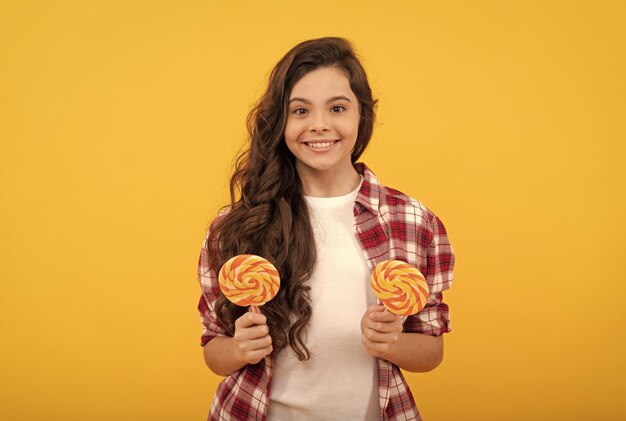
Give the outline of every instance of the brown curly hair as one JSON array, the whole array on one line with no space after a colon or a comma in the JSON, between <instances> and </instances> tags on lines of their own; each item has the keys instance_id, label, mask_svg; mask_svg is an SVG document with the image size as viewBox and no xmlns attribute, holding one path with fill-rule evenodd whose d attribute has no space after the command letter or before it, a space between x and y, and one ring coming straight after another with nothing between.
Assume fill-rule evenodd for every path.
<instances>
[{"instance_id":1,"label":"brown curly hair","mask_svg":"<svg viewBox=\"0 0 626 421\"><path fill-rule=\"evenodd\" d=\"M334 67L342 70L348 79L351 88L359 102L360 116L357 139L351 157L353 165L368 146L373 130L377 100L373 98L366 74L351 44L347 39L336 37L323 37L302 42L291 49L276 65L270 75L266 91L252 108L246 120L250 146L238 156L230 183L230 206L212 224L206 244L210 267L217 272L225 261L238 254L254 254L262 256L274 264L281 275L281 287L276 297L260 308L266 316L275 349L279 350L290 345L300 360L309 359L310 353L306 346L306 327L310 320L312 312L307 282L313 271L316 260L316 250L307 206L302 194L302 185L295 167L295 158L286 146L284 135L288 112L288 101L292 88L306 73L321 67ZM234 321L247 310L231 303L223 295L218 298L215 308L218 317L230 333L234 335Z\"/></svg>"}]
</instances>

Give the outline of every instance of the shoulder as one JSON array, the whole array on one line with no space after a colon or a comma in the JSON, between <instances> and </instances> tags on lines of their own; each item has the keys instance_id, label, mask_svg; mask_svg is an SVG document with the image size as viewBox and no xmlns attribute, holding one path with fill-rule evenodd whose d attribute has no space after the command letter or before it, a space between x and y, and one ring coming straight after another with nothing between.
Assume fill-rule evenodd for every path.
<instances>
[{"instance_id":1,"label":"shoulder","mask_svg":"<svg viewBox=\"0 0 626 421\"><path fill-rule=\"evenodd\" d=\"M372 182L377 183L378 203L379 214L384 217L384 215L392 215L413 216L413 218L408 218L408 222L412 220L417 224L426 227L432 225L436 219L436 214L422 202L416 198L407 194L402 191L395 188L384 185L375 178Z\"/></svg>"},{"instance_id":2,"label":"shoulder","mask_svg":"<svg viewBox=\"0 0 626 421\"><path fill-rule=\"evenodd\" d=\"M443 227L439 219L432 210L427 207L422 201L395 188L387 186L380 182L372 170L363 163L358 163L354 166L364 179L361 190L357 198L358 203L372 212L394 232L405 233L401 236L415 236L417 241L421 244L428 244Z\"/></svg>"},{"instance_id":3,"label":"shoulder","mask_svg":"<svg viewBox=\"0 0 626 421\"><path fill-rule=\"evenodd\" d=\"M407 211L411 211L422 216L429 221L434 217L434 213L420 201L414 197L410 196L399 190L386 186L382 186L381 191L381 206L387 206L391 209L395 209Z\"/></svg>"},{"instance_id":4,"label":"shoulder","mask_svg":"<svg viewBox=\"0 0 626 421\"><path fill-rule=\"evenodd\" d=\"M230 212L231 208L231 206L225 206L219 210L217 216L214 217L207 225L205 231L205 241L208 239L210 232L214 230L217 226L218 227L221 222L223 222L223 218Z\"/></svg>"},{"instance_id":5,"label":"shoulder","mask_svg":"<svg viewBox=\"0 0 626 421\"><path fill-rule=\"evenodd\" d=\"M384 186L381 190L380 211L382 218L392 225L398 225L397 228L405 232L409 231L414 233L417 242L425 246L431 243L438 229L439 220L435 213L426 206L419 200L396 189Z\"/></svg>"}]
</instances>

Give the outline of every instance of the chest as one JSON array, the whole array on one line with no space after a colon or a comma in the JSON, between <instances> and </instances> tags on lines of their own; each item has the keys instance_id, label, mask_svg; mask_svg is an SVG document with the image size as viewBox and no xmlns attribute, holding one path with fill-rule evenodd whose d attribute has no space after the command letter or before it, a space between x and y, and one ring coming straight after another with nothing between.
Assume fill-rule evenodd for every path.
<instances>
[{"instance_id":1,"label":"chest","mask_svg":"<svg viewBox=\"0 0 626 421\"><path fill-rule=\"evenodd\" d=\"M392 259L401 260L414 266L424 273L427 267L428 248L432 241L432 233L428 228L421 214L414 209L381 207L380 212L376 214L367 211L355 212L355 235L365 255L370 271L379 262Z\"/></svg>"}]
</instances>

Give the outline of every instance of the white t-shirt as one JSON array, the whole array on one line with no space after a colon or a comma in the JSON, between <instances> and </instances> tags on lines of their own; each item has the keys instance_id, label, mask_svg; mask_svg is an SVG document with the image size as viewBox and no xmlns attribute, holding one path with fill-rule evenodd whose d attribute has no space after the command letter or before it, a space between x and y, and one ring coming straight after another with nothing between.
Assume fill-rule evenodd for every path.
<instances>
[{"instance_id":1,"label":"white t-shirt","mask_svg":"<svg viewBox=\"0 0 626 421\"><path fill-rule=\"evenodd\" d=\"M291 348L287 347L277 355L272 380L268 417L268 421L313 420L379 420L379 409L376 359L368 354L361 342L360 321L368 306L377 302L369 286L370 272L364 255L355 237L355 219L352 208L360 187L345 196L327 198L305 197L309 206L317 251L317 262L309 283L311 287L312 317L306 331L306 343L312 357L307 361L299 361Z\"/></svg>"}]
</instances>

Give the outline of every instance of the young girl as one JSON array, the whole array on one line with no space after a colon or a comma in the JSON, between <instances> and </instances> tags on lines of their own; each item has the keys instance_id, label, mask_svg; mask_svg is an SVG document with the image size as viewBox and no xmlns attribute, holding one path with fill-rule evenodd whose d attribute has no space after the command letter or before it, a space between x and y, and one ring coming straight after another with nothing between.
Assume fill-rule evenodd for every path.
<instances>
[{"instance_id":1,"label":"young girl","mask_svg":"<svg viewBox=\"0 0 626 421\"><path fill-rule=\"evenodd\" d=\"M201 339L206 363L215 374L226 376L219 386L209 413L209 420L421 420L420 414L400 369L415 372L432 371L443 359L443 333L450 332L448 307L442 300L442 291L451 286L454 257L444 226L438 218L420 202L396 190L383 186L365 164L357 162L372 137L377 100L373 99L365 71L347 39L328 37L305 41L295 46L281 59L271 73L268 88L247 118L250 146L239 158L230 183L231 203L210 225L200 256L199 271L202 293L198 307L204 328ZM258 254L273 263L281 274L281 286L276 298L261 307L261 312L249 312L228 302L219 290L216 273L225 261L238 254ZM429 301L421 312L403 319L377 304L369 285L370 272L379 261L396 258L417 267L425 276L430 288Z\"/></svg>"}]
</instances>

